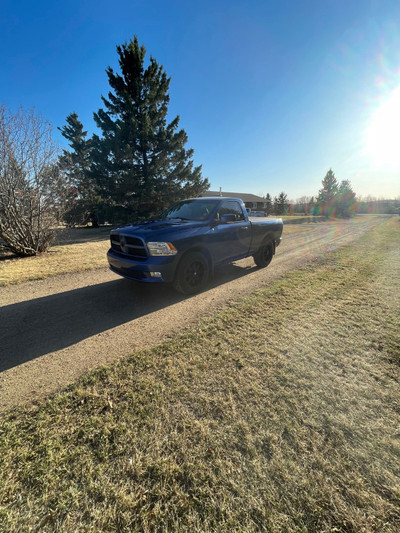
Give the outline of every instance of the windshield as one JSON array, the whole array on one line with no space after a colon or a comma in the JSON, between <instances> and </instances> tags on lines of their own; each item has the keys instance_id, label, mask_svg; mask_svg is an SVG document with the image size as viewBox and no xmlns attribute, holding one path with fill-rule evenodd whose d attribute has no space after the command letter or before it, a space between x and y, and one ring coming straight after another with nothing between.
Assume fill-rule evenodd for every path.
<instances>
[{"instance_id":1,"label":"windshield","mask_svg":"<svg viewBox=\"0 0 400 533\"><path fill-rule=\"evenodd\" d=\"M207 220L219 201L217 200L208 200L188 200L179 202L174 205L163 213L160 218L164 220L167 219L174 219L179 218L184 220L203 221Z\"/></svg>"}]
</instances>

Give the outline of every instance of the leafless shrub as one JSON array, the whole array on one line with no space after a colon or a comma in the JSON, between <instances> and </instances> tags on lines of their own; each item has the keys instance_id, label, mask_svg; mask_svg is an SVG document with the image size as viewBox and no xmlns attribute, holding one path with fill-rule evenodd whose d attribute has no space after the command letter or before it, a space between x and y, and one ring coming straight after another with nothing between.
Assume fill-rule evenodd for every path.
<instances>
[{"instance_id":1,"label":"leafless shrub","mask_svg":"<svg viewBox=\"0 0 400 533\"><path fill-rule=\"evenodd\" d=\"M47 250L54 237L52 229L56 223L61 209L64 184L57 162L57 150L53 142L51 134L52 128L50 123L32 110L24 111L21 107L16 114L12 114L3 104L0 108L0 236L14 253L23 256L35 255Z\"/></svg>"}]
</instances>

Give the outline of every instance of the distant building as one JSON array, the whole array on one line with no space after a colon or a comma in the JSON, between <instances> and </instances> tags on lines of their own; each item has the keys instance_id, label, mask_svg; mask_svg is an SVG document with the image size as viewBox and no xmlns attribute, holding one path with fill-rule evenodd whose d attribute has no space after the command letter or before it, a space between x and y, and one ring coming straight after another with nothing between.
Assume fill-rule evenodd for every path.
<instances>
[{"instance_id":1,"label":"distant building","mask_svg":"<svg viewBox=\"0 0 400 533\"><path fill-rule=\"evenodd\" d=\"M263 210L267 208L265 199L256 195L247 193L231 192L226 192L221 190L219 191L207 191L200 194L200 197L216 197L220 196L224 197L239 198L244 202L245 206L249 208L254 211L259 210Z\"/></svg>"}]
</instances>

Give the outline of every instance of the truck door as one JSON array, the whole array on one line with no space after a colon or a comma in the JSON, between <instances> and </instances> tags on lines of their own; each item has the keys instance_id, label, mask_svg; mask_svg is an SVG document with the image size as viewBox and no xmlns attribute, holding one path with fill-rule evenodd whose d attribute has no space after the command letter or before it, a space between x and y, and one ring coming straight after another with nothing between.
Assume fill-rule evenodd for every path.
<instances>
[{"instance_id":1,"label":"truck door","mask_svg":"<svg viewBox=\"0 0 400 533\"><path fill-rule=\"evenodd\" d=\"M209 247L215 263L239 259L247 255L250 247L251 239L251 226L250 222L246 221L241 205L237 201L226 200L221 205L217 212L217 217L216 224L211 230L209 234ZM231 215L229 222L223 222L223 215Z\"/></svg>"}]
</instances>

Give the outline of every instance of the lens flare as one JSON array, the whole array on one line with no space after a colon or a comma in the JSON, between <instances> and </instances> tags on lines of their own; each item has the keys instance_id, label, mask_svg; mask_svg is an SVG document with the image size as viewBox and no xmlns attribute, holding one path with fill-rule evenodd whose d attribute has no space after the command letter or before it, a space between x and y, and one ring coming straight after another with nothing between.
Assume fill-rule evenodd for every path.
<instances>
[{"instance_id":1,"label":"lens flare","mask_svg":"<svg viewBox=\"0 0 400 533\"><path fill-rule=\"evenodd\" d=\"M386 170L400 169L400 87L397 87L379 107L374 113L366 133L366 151L372 164L381 170L388 169Z\"/></svg>"}]
</instances>

